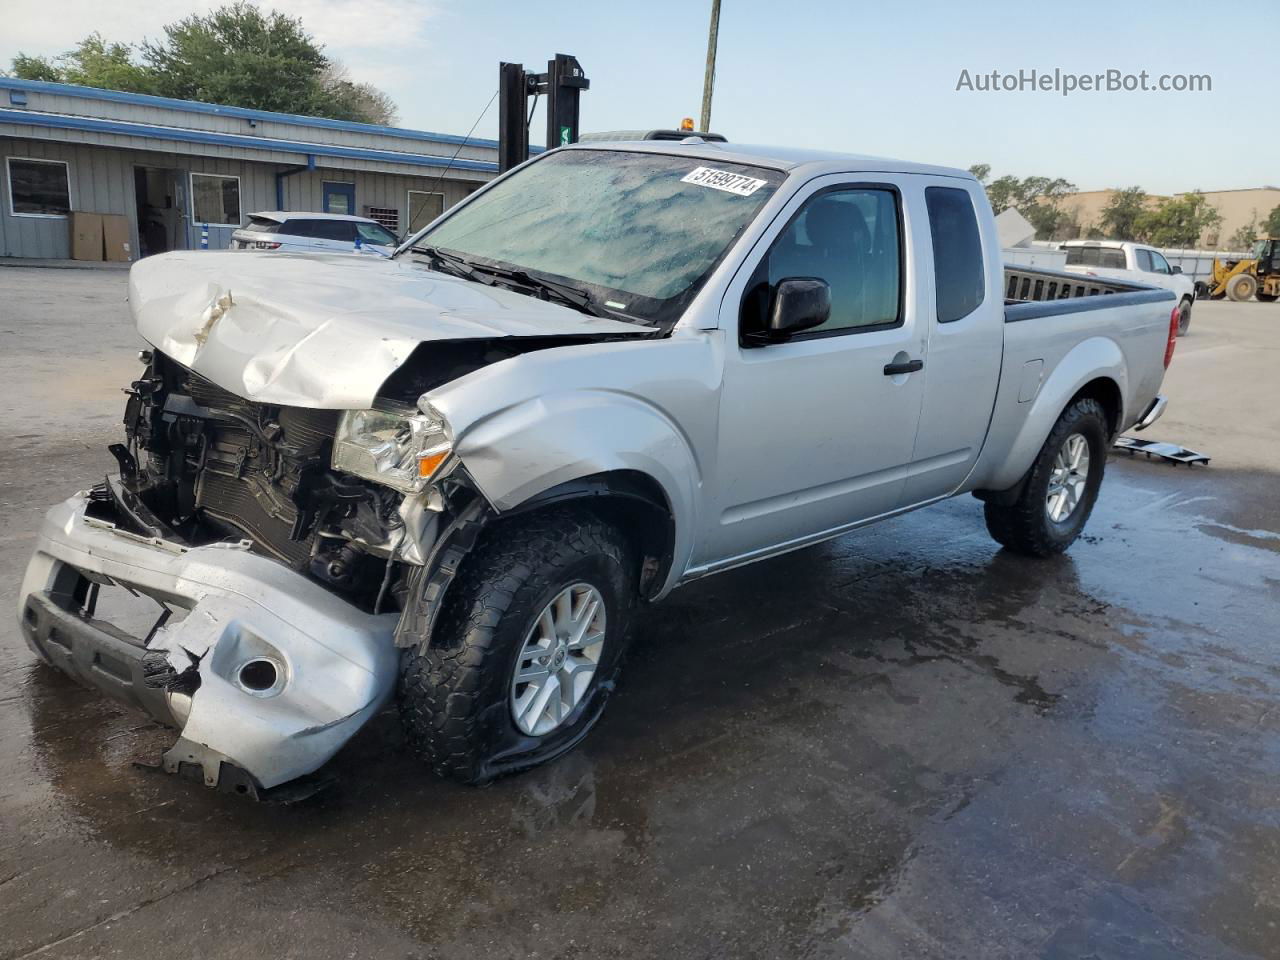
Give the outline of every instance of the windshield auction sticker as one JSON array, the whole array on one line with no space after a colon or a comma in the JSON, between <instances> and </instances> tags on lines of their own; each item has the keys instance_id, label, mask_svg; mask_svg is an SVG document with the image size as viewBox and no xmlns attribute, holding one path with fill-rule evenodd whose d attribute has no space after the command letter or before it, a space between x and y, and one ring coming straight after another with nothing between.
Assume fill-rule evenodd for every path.
<instances>
[{"instance_id":1,"label":"windshield auction sticker","mask_svg":"<svg viewBox=\"0 0 1280 960\"><path fill-rule=\"evenodd\" d=\"M699 166L682 178L682 182L695 184L743 196L750 196L768 181L703 166Z\"/></svg>"}]
</instances>

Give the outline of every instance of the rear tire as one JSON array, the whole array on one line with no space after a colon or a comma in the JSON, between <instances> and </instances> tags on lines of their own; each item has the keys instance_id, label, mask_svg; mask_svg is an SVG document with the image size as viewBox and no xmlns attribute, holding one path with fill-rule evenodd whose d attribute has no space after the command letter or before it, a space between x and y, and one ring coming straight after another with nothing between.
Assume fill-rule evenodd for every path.
<instances>
[{"instance_id":1,"label":"rear tire","mask_svg":"<svg viewBox=\"0 0 1280 960\"><path fill-rule=\"evenodd\" d=\"M397 699L408 745L439 775L474 785L548 761L576 746L600 718L621 662L636 594L636 571L629 545L617 530L584 511L559 509L499 523L487 531L447 593L435 628L426 648L404 651ZM557 681L585 664L588 658L569 642L567 629L556 647L560 619L552 627L546 613L566 596L571 610L576 599L583 604L578 617L599 625L599 649L585 685ZM530 724L527 712L517 717L517 708L537 698L528 696L531 684L518 681L516 672L542 671L552 704L543 724ZM529 657L544 632L552 638L545 657ZM592 622L589 603L604 603L599 619Z\"/></svg>"},{"instance_id":2,"label":"rear tire","mask_svg":"<svg viewBox=\"0 0 1280 960\"><path fill-rule=\"evenodd\" d=\"M1179 306L1178 333L1179 338L1187 334L1191 320L1192 305L1190 299L1183 299Z\"/></svg>"},{"instance_id":3,"label":"rear tire","mask_svg":"<svg viewBox=\"0 0 1280 960\"><path fill-rule=\"evenodd\" d=\"M1013 551L1031 556L1048 557L1065 551L1079 536L1092 511L1103 476L1110 432L1107 414L1096 400L1082 399L1072 404L1059 418L1032 466L1016 500L1008 504L988 502L983 507L988 532L1001 545ZM1082 442L1087 454L1083 459L1085 471L1082 477L1070 471L1071 452L1080 453ZM1054 499L1064 486L1069 487L1062 500ZM1064 511L1055 518L1054 510Z\"/></svg>"},{"instance_id":4,"label":"rear tire","mask_svg":"<svg viewBox=\"0 0 1280 960\"><path fill-rule=\"evenodd\" d=\"M1253 298L1258 286L1256 279L1251 274L1240 274L1230 280L1226 288L1226 294L1229 299L1235 302L1246 302Z\"/></svg>"}]
</instances>

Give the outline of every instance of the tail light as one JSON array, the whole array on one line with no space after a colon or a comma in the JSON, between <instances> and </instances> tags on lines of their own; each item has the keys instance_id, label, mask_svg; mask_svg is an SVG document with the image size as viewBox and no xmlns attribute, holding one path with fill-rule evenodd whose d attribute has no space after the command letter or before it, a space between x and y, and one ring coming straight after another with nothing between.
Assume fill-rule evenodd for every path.
<instances>
[{"instance_id":1,"label":"tail light","mask_svg":"<svg viewBox=\"0 0 1280 960\"><path fill-rule=\"evenodd\" d=\"M1178 332L1180 316L1179 308L1175 307L1171 314L1168 335L1164 357L1164 368L1167 370L1171 363L1174 353Z\"/></svg>"}]
</instances>

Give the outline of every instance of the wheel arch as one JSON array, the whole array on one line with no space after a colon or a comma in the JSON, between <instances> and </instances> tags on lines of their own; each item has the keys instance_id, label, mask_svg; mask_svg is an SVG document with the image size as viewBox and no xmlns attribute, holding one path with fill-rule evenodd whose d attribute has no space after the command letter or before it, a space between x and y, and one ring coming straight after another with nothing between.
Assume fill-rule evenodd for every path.
<instances>
[{"instance_id":1,"label":"wheel arch","mask_svg":"<svg viewBox=\"0 0 1280 960\"><path fill-rule=\"evenodd\" d=\"M640 562L639 584L641 596L649 600L662 590L670 576L676 548L676 519L669 498L660 483L650 475L634 469L618 469L564 481L546 489L496 518L500 520L542 510L578 505L619 529L636 548Z\"/></svg>"},{"instance_id":2,"label":"wheel arch","mask_svg":"<svg viewBox=\"0 0 1280 960\"><path fill-rule=\"evenodd\" d=\"M1008 492L1015 493L1062 413L1076 401L1086 397L1098 401L1106 412L1112 437L1123 428L1127 415L1124 402L1128 381L1124 356L1118 344L1109 338L1093 337L1080 343L1063 358L1041 387L1008 451L1004 461L981 485L978 496L985 499Z\"/></svg>"},{"instance_id":3,"label":"wheel arch","mask_svg":"<svg viewBox=\"0 0 1280 960\"><path fill-rule=\"evenodd\" d=\"M665 561L663 579L650 585L653 597L668 593L683 572L693 548L702 471L691 442L674 420L656 405L632 394L606 390L575 390L540 396L507 408L476 422L455 439L455 453L498 516L579 497L610 498L636 509L661 509L670 528L669 560Z\"/></svg>"}]
</instances>

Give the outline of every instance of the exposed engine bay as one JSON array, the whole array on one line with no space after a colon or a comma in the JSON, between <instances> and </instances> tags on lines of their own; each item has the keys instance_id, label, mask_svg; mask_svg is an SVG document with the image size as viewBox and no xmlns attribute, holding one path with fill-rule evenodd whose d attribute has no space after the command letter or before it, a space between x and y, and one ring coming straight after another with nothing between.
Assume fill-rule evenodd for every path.
<instances>
[{"instance_id":1,"label":"exposed engine bay","mask_svg":"<svg viewBox=\"0 0 1280 960\"><path fill-rule=\"evenodd\" d=\"M110 448L120 464L119 486L110 485L100 494L140 532L194 546L230 539L250 541L252 550L280 561L339 592L362 609L372 610L386 572L386 563L405 523L398 512L403 495L385 486L334 472L329 465L339 412L255 403L243 400L156 352L145 352L146 373L132 384L125 415L127 443Z\"/></svg>"},{"instance_id":2,"label":"exposed engine bay","mask_svg":"<svg viewBox=\"0 0 1280 960\"><path fill-rule=\"evenodd\" d=\"M443 483L429 504L408 505L402 491L333 469L330 462L341 411L258 403L238 397L155 350L139 355L146 365L143 376L131 384L124 417L126 443L110 447L120 466L119 476L94 489L90 510L138 533L192 546L245 540L253 552L272 558L322 584L365 612L401 610L410 566L421 563L430 544L434 511L450 516L476 497L462 471ZM376 404L390 412L410 411L422 393L479 368L524 352L574 342L564 337L430 344L430 358L414 356L386 382Z\"/></svg>"}]
</instances>

